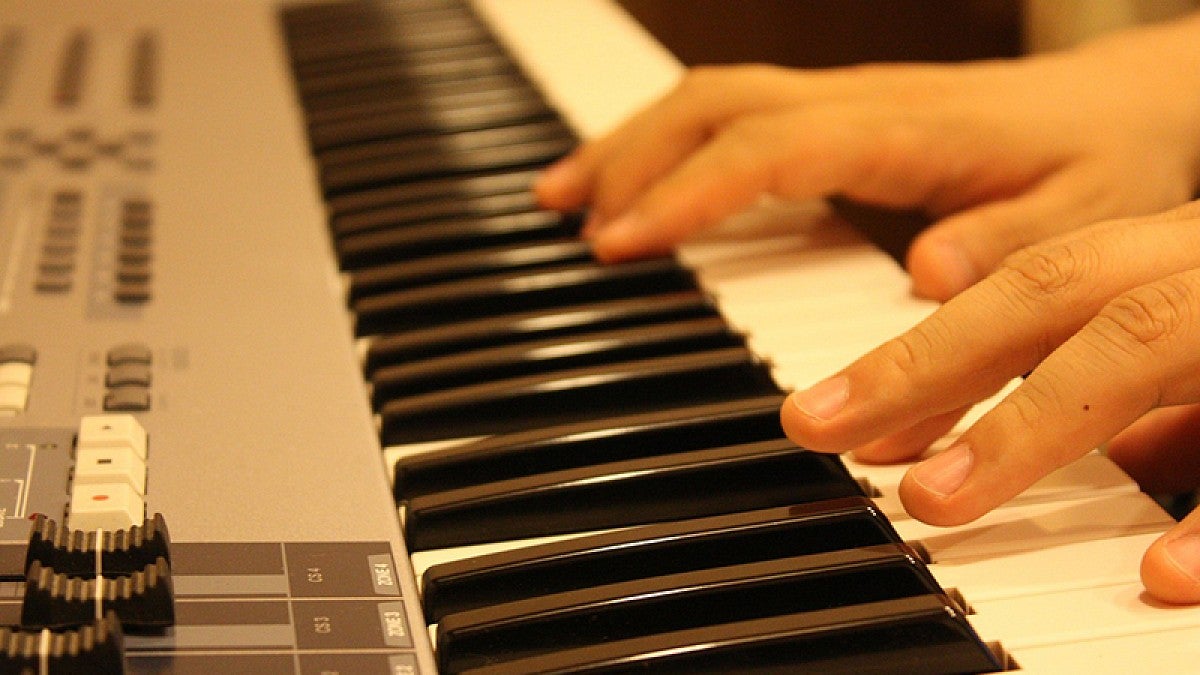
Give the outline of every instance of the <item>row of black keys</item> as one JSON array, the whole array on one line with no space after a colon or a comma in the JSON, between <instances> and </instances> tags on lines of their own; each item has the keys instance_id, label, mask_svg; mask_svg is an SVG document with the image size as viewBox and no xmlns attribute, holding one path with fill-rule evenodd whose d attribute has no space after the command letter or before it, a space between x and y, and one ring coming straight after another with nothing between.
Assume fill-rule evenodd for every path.
<instances>
[{"instance_id":1,"label":"row of black keys","mask_svg":"<svg viewBox=\"0 0 1200 675\"><path fill-rule=\"evenodd\" d=\"M443 672L609 672L650 667L657 672L752 670L759 672L982 672L1000 668L996 658L975 636L957 603L946 597L917 555L896 536L837 458L804 451L787 441L777 421L782 392L686 269L669 259L601 266L577 238L580 218L538 209L528 187L537 170L569 150L576 140L465 5L454 0L401 0L308 6L285 12L284 23L340 267L351 277L350 302L358 335L369 340L365 369L385 446L482 435L484 439L398 463L394 482L411 551L618 528L615 532L431 567L424 578L423 604L428 621L438 624L438 661Z\"/></svg>"}]
</instances>

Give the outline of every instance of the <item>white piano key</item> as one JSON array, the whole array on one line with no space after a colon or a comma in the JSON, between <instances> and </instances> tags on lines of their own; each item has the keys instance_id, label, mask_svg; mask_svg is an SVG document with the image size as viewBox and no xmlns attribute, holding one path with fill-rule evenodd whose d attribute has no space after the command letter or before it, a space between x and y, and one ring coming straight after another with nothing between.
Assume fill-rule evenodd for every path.
<instances>
[{"instance_id":1,"label":"white piano key","mask_svg":"<svg viewBox=\"0 0 1200 675\"><path fill-rule=\"evenodd\" d=\"M1004 645L1020 662L1022 650L1165 631L1188 630L1194 643L1200 635L1200 607L1168 607L1148 597L1139 581L1123 584L1094 586L1053 593L1014 597L974 603L975 613L969 619L985 640L998 635ZM1149 672L1138 669L1129 672Z\"/></svg>"},{"instance_id":2,"label":"white piano key","mask_svg":"<svg viewBox=\"0 0 1200 675\"><path fill-rule=\"evenodd\" d=\"M1058 644L1021 647L1013 655L1022 672L1031 675L1052 675L1066 673L1087 673L1091 675L1128 675L1132 673L1190 673L1200 661L1200 634L1193 626L1178 629L1103 637ZM1159 612L1191 612L1191 608L1155 608Z\"/></svg>"},{"instance_id":3,"label":"white piano key","mask_svg":"<svg viewBox=\"0 0 1200 675\"><path fill-rule=\"evenodd\" d=\"M926 524L911 518L892 520L897 532L906 540L920 542L929 552L933 562L966 561L993 558L1080 542L1164 531L1175 522L1152 500L1140 493L1114 492L1064 501L1031 503L999 508L966 525L946 528Z\"/></svg>"}]
</instances>

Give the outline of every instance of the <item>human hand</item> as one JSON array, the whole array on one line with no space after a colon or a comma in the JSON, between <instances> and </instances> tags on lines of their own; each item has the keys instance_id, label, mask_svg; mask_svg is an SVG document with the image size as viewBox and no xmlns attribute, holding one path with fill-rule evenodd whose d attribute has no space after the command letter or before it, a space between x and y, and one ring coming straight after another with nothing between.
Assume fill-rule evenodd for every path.
<instances>
[{"instance_id":1,"label":"human hand","mask_svg":"<svg viewBox=\"0 0 1200 675\"><path fill-rule=\"evenodd\" d=\"M1008 254L1028 244L1103 219L1156 212L1183 203L1193 194L1200 176L1200 57L1193 46L1200 37L1200 16L1174 24L1113 37L1070 52L1032 58L961 65L875 65L820 71L799 71L757 66L693 70L671 94L606 136L586 144L545 173L535 189L545 206L567 210L590 207L585 232L600 259L613 260L664 253L685 238L754 203L765 194L792 201L837 195L882 206L924 209L936 222L915 241L906 260L917 295L944 300L981 278Z\"/></svg>"},{"instance_id":2,"label":"human hand","mask_svg":"<svg viewBox=\"0 0 1200 675\"><path fill-rule=\"evenodd\" d=\"M918 519L941 526L968 523L1023 491L1041 477L1108 442L1109 455L1147 489L1180 489L1200 486L1200 450L1195 441L1200 425L1200 205L1199 201L1160 215L1106 222L1071 232L1013 254L994 273L952 299L911 330L877 348L832 377L790 397L780 413L785 430L796 443L825 453L853 450L863 461L888 462L916 457L953 427L971 405L988 397L1023 372L1027 378L944 450L909 469L898 490L905 508ZM1200 509L1163 535L1146 553L1142 567L1143 582L1151 594L1168 603L1200 603Z\"/></svg>"}]
</instances>

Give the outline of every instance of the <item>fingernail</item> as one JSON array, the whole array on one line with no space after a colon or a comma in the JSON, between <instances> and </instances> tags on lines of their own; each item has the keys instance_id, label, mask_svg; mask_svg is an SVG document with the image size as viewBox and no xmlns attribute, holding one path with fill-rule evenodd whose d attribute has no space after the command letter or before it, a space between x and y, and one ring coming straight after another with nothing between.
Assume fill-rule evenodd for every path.
<instances>
[{"instance_id":1,"label":"fingernail","mask_svg":"<svg viewBox=\"0 0 1200 675\"><path fill-rule=\"evenodd\" d=\"M925 489L943 498L948 497L959 489L968 477L973 465L973 454L966 443L958 443L948 449L913 467L910 473L912 478Z\"/></svg>"},{"instance_id":2,"label":"fingernail","mask_svg":"<svg viewBox=\"0 0 1200 675\"><path fill-rule=\"evenodd\" d=\"M805 390L794 393L791 397L793 404L803 413L818 420L825 421L829 420L843 408L848 399L849 393L849 381L845 376L836 376L820 382Z\"/></svg>"},{"instance_id":3,"label":"fingernail","mask_svg":"<svg viewBox=\"0 0 1200 675\"><path fill-rule=\"evenodd\" d=\"M1179 537L1166 544L1166 552L1180 571L1195 580L1200 581L1200 534L1188 534Z\"/></svg>"}]
</instances>

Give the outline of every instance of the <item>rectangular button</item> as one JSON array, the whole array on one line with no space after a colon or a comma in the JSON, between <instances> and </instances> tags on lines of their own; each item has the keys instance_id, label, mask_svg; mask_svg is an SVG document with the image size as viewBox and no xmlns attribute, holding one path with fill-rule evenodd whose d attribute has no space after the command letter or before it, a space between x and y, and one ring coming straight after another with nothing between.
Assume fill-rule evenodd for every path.
<instances>
[{"instance_id":1,"label":"rectangular button","mask_svg":"<svg viewBox=\"0 0 1200 675\"><path fill-rule=\"evenodd\" d=\"M81 419L77 444L77 448L129 448L135 451L138 457L144 460L147 454L147 435L145 430L133 415L112 414L114 415L102 415L86 416Z\"/></svg>"},{"instance_id":2,"label":"rectangular button","mask_svg":"<svg viewBox=\"0 0 1200 675\"><path fill-rule=\"evenodd\" d=\"M144 499L127 483L85 484L76 483L72 490L70 509L69 524L71 528L88 531L102 529L111 531L127 529L136 524L141 525L145 519L144 514Z\"/></svg>"},{"instance_id":3,"label":"rectangular button","mask_svg":"<svg viewBox=\"0 0 1200 675\"><path fill-rule=\"evenodd\" d=\"M145 494L146 476L146 464L137 454L135 450L129 447L91 447L77 449L74 479L76 484L128 483L139 494Z\"/></svg>"}]
</instances>

